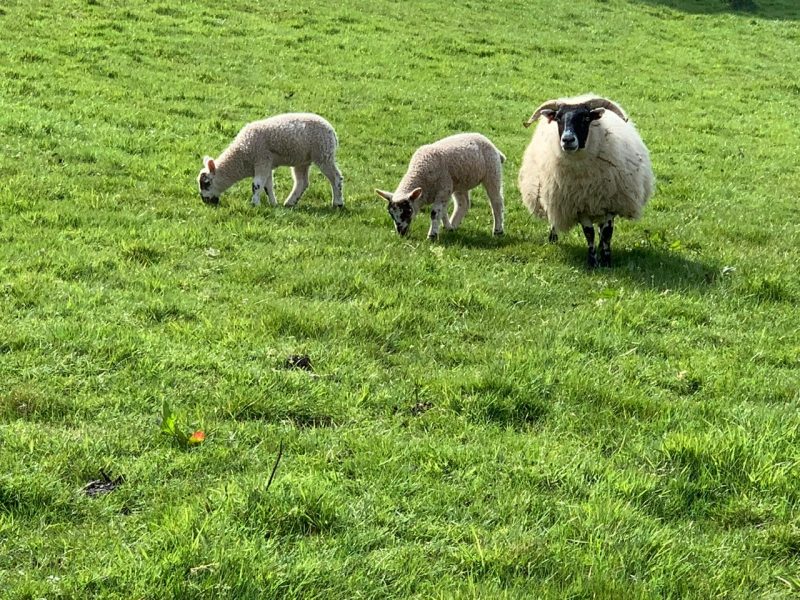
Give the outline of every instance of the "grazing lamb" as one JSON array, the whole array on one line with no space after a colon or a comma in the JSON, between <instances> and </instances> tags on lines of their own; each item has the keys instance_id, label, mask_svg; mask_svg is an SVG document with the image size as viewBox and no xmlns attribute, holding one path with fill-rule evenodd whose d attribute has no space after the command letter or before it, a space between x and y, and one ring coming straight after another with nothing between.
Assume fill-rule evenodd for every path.
<instances>
[{"instance_id":1,"label":"grazing lamb","mask_svg":"<svg viewBox=\"0 0 800 600\"><path fill-rule=\"evenodd\" d=\"M343 179L335 161L338 140L332 125L320 116L309 113L286 113L250 123L244 126L230 145L216 160L205 156L204 165L197 178L201 198L205 203L218 204L220 194L243 178L252 177L252 205L259 206L262 190L266 190L269 202L273 207L277 204L274 193L272 171L279 166L291 166L294 182L293 188L283 206L294 206L307 188L310 165L315 163L331 183L334 207L343 207Z\"/></svg>"},{"instance_id":2,"label":"grazing lamb","mask_svg":"<svg viewBox=\"0 0 800 600\"><path fill-rule=\"evenodd\" d=\"M470 206L470 190L482 184L488 195L494 219L493 234L503 235L504 203L502 189L502 164L506 158L487 137L476 133L465 133L451 136L421 147L413 154L409 166L394 193L376 189L377 194L388 201L388 211L400 236L408 233L412 219L424 205L432 204L431 221L428 238L432 240L437 238L441 221L446 229L453 230L459 226ZM451 217L447 216L447 204L452 194L456 206Z\"/></svg>"},{"instance_id":3,"label":"grazing lamb","mask_svg":"<svg viewBox=\"0 0 800 600\"><path fill-rule=\"evenodd\" d=\"M525 123L525 128L543 116L524 155L518 181L524 205L534 214L549 221L551 228L549 240L556 243L559 234L580 222L588 245L588 266L597 267L594 223L600 223L600 266L610 266L613 223L616 216L637 220L653 191L655 182L648 151L638 133L621 107L610 100L590 94L577 97L548 101L541 105Z\"/></svg>"}]
</instances>

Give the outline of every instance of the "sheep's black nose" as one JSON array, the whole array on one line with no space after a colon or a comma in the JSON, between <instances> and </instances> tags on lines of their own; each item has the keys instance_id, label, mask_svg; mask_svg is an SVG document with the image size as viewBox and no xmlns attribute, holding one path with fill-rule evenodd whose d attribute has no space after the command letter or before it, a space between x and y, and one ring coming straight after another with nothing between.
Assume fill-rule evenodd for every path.
<instances>
[{"instance_id":1,"label":"sheep's black nose","mask_svg":"<svg viewBox=\"0 0 800 600\"><path fill-rule=\"evenodd\" d=\"M565 134L561 137L561 146L564 151L576 151L579 145L577 137L572 134Z\"/></svg>"}]
</instances>

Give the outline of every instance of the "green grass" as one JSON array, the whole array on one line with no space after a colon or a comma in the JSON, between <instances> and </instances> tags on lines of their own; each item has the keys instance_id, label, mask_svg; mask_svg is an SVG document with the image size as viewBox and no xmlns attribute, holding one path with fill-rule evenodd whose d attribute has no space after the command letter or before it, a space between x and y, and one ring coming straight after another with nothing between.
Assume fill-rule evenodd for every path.
<instances>
[{"instance_id":1,"label":"green grass","mask_svg":"<svg viewBox=\"0 0 800 600\"><path fill-rule=\"evenodd\" d=\"M800 14L795 2L660 1L438 2L154 2L9 0L0 6L0 541L0 590L3 598L792 598L800 594L800 317L796 69ZM524 211L514 181L529 134L520 124L542 100L591 90L612 97L629 111L650 148L659 185L642 221L616 227L613 269L588 272L579 230L548 246L547 227ZM217 155L246 121L296 109L320 112L338 128L347 209L330 209L328 184L318 171L296 210L249 206L249 181L232 188L217 209L202 205L194 181L204 154ZM422 216L407 240L397 237L373 188L393 189L416 146L465 129L486 133L506 155L507 236L492 239L489 205L480 191L461 229L430 245ZM172 407L181 427L205 429L206 442L188 449L160 431L163 403ZM82 489L102 473L125 480L109 494L88 497ZM291 354L308 354L315 371L284 369ZM286 170L275 175L279 198L289 194ZM273 483L266 487L281 441L285 449Z\"/></svg>"}]
</instances>

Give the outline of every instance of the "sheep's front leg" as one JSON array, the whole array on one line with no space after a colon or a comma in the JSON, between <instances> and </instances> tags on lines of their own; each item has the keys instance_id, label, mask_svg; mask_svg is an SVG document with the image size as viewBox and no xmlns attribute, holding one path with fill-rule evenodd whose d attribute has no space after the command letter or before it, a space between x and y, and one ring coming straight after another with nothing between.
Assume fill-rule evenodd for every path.
<instances>
[{"instance_id":1,"label":"sheep's front leg","mask_svg":"<svg viewBox=\"0 0 800 600\"><path fill-rule=\"evenodd\" d=\"M558 242L558 234L554 226L551 226L549 234L548 241L549 243L554 244Z\"/></svg>"},{"instance_id":2,"label":"sheep's front leg","mask_svg":"<svg viewBox=\"0 0 800 600\"><path fill-rule=\"evenodd\" d=\"M588 247L587 263L590 268L596 268L598 263L597 260L595 244L595 231L593 223L589 222L587 223L582 223L583 231Z\"/></svg>"},{"instance_id":3,"label":"sheep's front leg","mask_svg":"<svg viewBox=\"0 0 800 600\"><path fill-rule=\"evenodd\" d=\"M252 198L251 202L253 206L259 206L262 189L266 191L270 204L274 207L277 203L274 194L272 172L271 166L267 165L259 165L256 169L252 185Z\"/></svg>"},{"instance_id":4,"label":"sheep's front leg","mask_svg":"<svg viewBox=\"0 0 800 600\"><path fill-rule=\"evenodd\" d=\"M428 235L428 240L436 240L438 236L440 224L442 221L444 215L446 215L447 205L447 201L450 195L449 193L439 193L433 203L431 211L431 223Z\"/></svg>"},{"instance_id":5,"label":"sheep's front leg","mask_svg":"<svg viewBox=\"0 0 800 600\"><path fill-rule=\"evenodd\" d=\"M607 267L611 267L611 241L613 233L613 215L600 225L600 249L601 253L600 260L600 266Z\"/></svg>"},{"instance_id":6,"label":"sheep's front leg","mask_svg":"<svg viewBox=\"0 0 800 600\"><path fill-rule=\"evenodd\" d=\"M260 198L262 193L263 187L263 181L258 178L259 177L254 177L252 184L252 193L251 204L256 207L260 205Z\"/></svg>"}]
</instances>

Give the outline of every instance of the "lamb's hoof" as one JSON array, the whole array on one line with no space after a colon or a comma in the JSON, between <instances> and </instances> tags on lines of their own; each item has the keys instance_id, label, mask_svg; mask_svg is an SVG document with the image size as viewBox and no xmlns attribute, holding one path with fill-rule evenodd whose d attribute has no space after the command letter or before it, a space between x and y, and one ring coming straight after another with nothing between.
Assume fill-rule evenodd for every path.
<instances>
[{"instance_id":1,"label":"lamb's hoof","mask_svg":"<svg viewBox=\"0 0 800 600\"><path fill-rule=\"evenodd\" d=\"M558 235L555 230L551 230L548 237L548 242L552 244L554 244L558 242Z\"/></svg>"},{"instance_id":2,"label":"lamb's hoof","mask_svg":"<svg viewBox=\"0 0 800 600\"><path fill-rule=\"evenodd\" d=\"M429 241L436 241L438 238L438 234L428 234L428 236L427 236Z\"/></svg>"},{"instance_id":3,"label":"lamb's hoof","mask_svg":"<svg viewBox=\"0 0 800 600\"><path fill-rule=\"evenodd\" d=\"M593 269L597 268L598 264L597 256L593 255L589 255L587 261L587 265L589 269Z\"/></svg>"},{"instance_id":4,"label":"lamb's hoof","mask_svg":"<svg viewBox=\"0 0 800 600\"><path fill-rule=\"evenodd\" d=\"M283 203L284 208L285 207L288 208L292 208L297 205L297 201L290 201L288 200Z\"/></svg>"},{"instance_id":5,"label":"lamb's hoof","mask_svg":"<svg viewBox=\"0 0 800 600\"><path fill-rule=\"evenodd\" d=\"M602 255L599 263L600 267L610 268L611 266L611 256L609 255Z\"/></svg>"},{"instance_id":6,"label":"lamb's hoof","mask_svg":"<svg viewBox=\"0 0 800 600\"><path fill-rule=\"evenodd\" d=\"M493 235L497 237L504 236L504 230L497 230L493 232Z\"/></svg>"},{"instance_id":7,"label":"lamb's hoof","mask_svg":"<svg viewBox=\"0 0 800 600\"><path fill-rule=\"evenodd\" d=\"M344 209L345 206L344 203L335 203L331 206L335 209Z\"/></svg>"}]
</instances>

